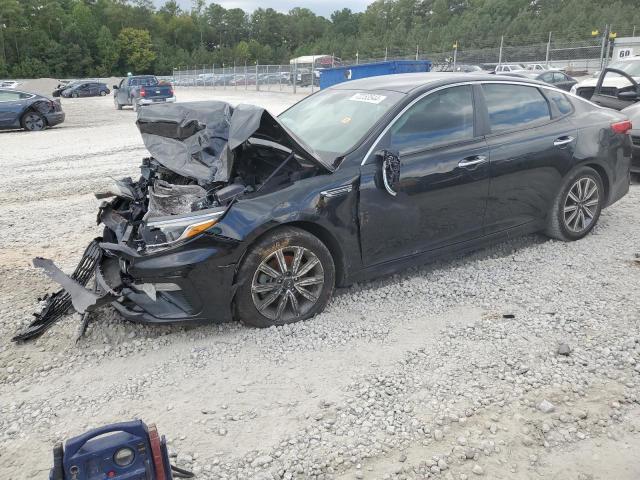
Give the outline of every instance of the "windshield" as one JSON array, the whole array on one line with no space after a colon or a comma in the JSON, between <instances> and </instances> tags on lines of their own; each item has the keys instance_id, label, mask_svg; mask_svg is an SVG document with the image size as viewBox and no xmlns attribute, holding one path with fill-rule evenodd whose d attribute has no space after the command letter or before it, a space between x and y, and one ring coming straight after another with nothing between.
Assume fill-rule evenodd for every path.
<instances>
[{"instance_id":1,"label":"windshield","mask_svg":"<svg viewBox=\"0 0 640 480\"><path fill-rule=\"evenodd\" d=\"M375 91L341 90L328 89L306 98L280 115L279 120L293 133L323 158L327 163L331 163L339 156L349 151L361 140L371 127L399 101L405 95L397 92L380 90Z\"/></svg>"},{"instance_id":2,"label":"windshield","mask_svg":"<svg viewBox=\"0 0 640 480\"><path fill-rule=\"evenodd\" d=\"M624 71L624 72L633 77L640 76L640 60L635 60L631 61L619 61L611 63L608 67L613 68Z\"/></svg>"}]
</instances>

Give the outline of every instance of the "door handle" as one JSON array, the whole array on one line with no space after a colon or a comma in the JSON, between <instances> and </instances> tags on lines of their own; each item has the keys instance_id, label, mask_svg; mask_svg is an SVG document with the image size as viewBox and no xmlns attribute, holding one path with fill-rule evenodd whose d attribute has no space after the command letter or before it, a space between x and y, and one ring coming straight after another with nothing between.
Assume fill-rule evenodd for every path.
<instances>
[{"instance_id":1,"label":"door handle","mask_svg":"<svg viewBox=\"0 0 640 480\"><path fill-rule=\"evenodd\" d=\"M486 161L487 160L487 156L477 155L473 155L475 156L470 156L465 158L458 163L458 166L462 168L467 168L476 166Z\"/></svg>"},{"instance_id":2,"label":"door handle","mask_svg":"<svg viewBox=\"0 0 640 480\"><path fill-rule=\"evenodd\" d=\"M564 136L557 138L553 143L553 145L557 147L561 147L569 144L574 141L574 137L570 136Z\"/></svg>"}]
</instances>

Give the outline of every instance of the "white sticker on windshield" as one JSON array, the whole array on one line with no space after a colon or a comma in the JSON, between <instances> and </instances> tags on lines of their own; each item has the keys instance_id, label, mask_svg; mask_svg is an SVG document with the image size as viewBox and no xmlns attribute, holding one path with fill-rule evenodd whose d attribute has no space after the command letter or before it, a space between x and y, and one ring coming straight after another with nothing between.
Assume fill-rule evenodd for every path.
<instances>
[{"instance_id":1,"label":"white sticker on windshield","mask_svg":"<svg viewBox=\"0 0 640 480\"><path fill-rule=\"evenodd\" d=\"M352 97L348 98L353 101L357 101L375 104L379 104L386 99L386 96L368 93L356 93Z\"/></svg>"}]
</instances>

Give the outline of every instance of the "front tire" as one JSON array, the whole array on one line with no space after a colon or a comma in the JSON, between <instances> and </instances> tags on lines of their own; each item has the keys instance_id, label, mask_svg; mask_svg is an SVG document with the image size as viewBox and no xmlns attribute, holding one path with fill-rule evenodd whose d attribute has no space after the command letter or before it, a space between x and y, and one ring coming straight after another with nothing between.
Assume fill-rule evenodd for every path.
<instances>
[{"instance_id":1,"label":"front tire","mask_svg":"<svg viewBox=\"0 0 640 480\"><path fill-rule=\"evenodd\" d=\"M594 227L598 220L605 201L605 191L601 177L595 170L589 167L580 167L566 179L556 197L549 215L546 235L564 241L574 241L585 237Z\"/></svg>"},{"instance_id":2,"label":"front tire","mask_svg":"<svg viewBox=\"0 0 640 480\"><path fill-rule=\"evenodd\" d=\"M331 298L335 283L335 268L333 259L327 247L316 237L302 229L291 227L283 227L270 232L249 249L238 272L238 289L236 293L234 304L236 318L247 325L262 328L292 323L310 318L322 311Z\"/></svg>"}]
</instances>

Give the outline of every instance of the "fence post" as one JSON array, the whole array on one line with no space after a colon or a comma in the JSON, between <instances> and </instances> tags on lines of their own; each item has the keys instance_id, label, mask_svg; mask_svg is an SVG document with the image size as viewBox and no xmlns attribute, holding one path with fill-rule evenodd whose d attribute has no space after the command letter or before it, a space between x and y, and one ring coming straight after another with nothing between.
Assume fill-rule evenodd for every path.
<instances>
[{"instance_id":1,"label":"fence post","mask_svg":"<svg viewBox=\"0 0 640 480\"><path fill-rule=\"evenodd\" d=\"M256 61L256 65L255 69L256 73L256 91L259 91L259 82L258 69L259 63L257 59Z\"/></svg>"},{"instance_id":2,"label":"fence post","mask_svg":"<svg viewBox=\"0 0 640 480\"><path fill-rule=\"evenodd\" d=\"M419 55L419 45L416 45L416 52L415 59L417 62Z\"/></svg>"},{"instance_id":3,"label":"fence post","mask_svg":"<svg viewBox=\"0 0 640 480\"><path fill-rule=\"evenodd\" d=\"M311 93L315 92L314 91L315 71L315 55L312 55L312 59L311 78Z\"/></svg>"},{"instance_id":4,"label":"fence post","mask_svg":"<svg viewBox=\"0 0 640 480\"><path fill-rule=\"evenodd\" d=\"M235 90L237 90L237 83L236 68L236 64L234 59L233 71L234 89Z\"/></svg>"},{"instance_id":5,"label":"fence post","mask_svg":"<svg viewBox=\"0 0 640 480\"><path fill-rule=\"evenodd\" d=\"M384 60L387 61L388 55L388 47L385 47L385 55Z\"/></svg>"},{"instance_id":6,"label":"fence post","mask_svg":"<svg viewBox=\"0 0 640 480\"><path fill-rule=\"evenodd\" d=\"M550 48L551 44L552 32L549 32L549 34L546 52L546 66L548 69L549 65Z\"/></svg>"},{"instance_id":7,"label":"fence post","mask_svg":"<svg viewBox=\"0 0 640 480\"><path fill-rule=\"evenodd\" d=\"M357 50L356 55L356 65L360 64L359 63L359 53Z\"/></svg>"},{"instance_id":8,"label":"fence post","mask_svg":"<svg viewBox=\"0 0 640 480\"><path fill-rule=\"evenodd\" d=\"M297 88L297 61L295 61L293 65L293 74L292 78L293 82L293 93L296 94ZM290 72L291 70L291 65L290 67Z\"/></svg>"},{"instance_id":9,"label":"fence post","mask_svg":"<svg viewBox=\"0 0 640 480\"><path fill-rule=\"evenodd\" d=\"M500 66L502 61L503 45L504 40L504 36L501 36L501 39L499 53L498 66Z\"/></svg>"}]
</instances>

